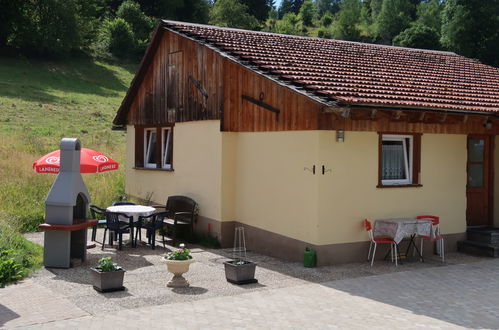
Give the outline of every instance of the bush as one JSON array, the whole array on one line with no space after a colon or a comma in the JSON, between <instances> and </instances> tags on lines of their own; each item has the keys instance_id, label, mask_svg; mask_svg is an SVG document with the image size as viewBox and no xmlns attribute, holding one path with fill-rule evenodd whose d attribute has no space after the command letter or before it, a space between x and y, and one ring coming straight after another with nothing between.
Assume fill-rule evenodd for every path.
<instances>
[{"instance_id":1,"label":"bush","mask_svg":"<svg viewBox=\"0 0 499 330\"><path fill-rule=\"evenodd\" d=\"M131 56L135 51L135 45L136 45L134 37L133 32L130 26L123 18L118 18L108 23L109 35L109 50L111 54L119 58L125 58Z\"/></svg>"},{"instance_id":2,"label":"bush","mask_svg":"<svg viewBox=\"0 0 499 330\"><path fill-rule=\"evenodd\" d=\"M24 273L22 267L16 260L14 256L14 250L10 249L8 250L0 251L0 288L4 288L6 284L17 280L23 277Z\"/></svg>"},{"instance_id":3,"label":"bush","mask_svg":"<svg viewBox=\"0 0 499 330\"><path fill-rule=\"evenodd\" d=\"M0 214L0 287L3 287L7 284L15 281L27 275L32 271L40 267L42 263L42 247L27 240L20 234L15 229L7 220L3 214Z\"/></svg>"},{"instance_id":4,"label":"bush","mask_svg":"<svg viewBox=\"0 0 499 330\"><path fill-rule=\"evenodd\" d=\"M412 48L433 49L440 49L440 37L438 33L435 29L425 26L421 24L415 24L407 29L403 31L398 35L394 38L393 43L396 46L408 47Z\"/></svg>"},{"instance_id":5,"label":"bush","mask_svg":"<svg viewBox=\"0 0 499 330\"><path fill-rule=\"evenodd\" d=\"M117 17L125 20L130 26L133 32L135 39L148 42L151 33L154 27L154 20L146 16L141 10L139 4L135 2L130 0L125 0L120 6L117 11Z\"/></svg>"}]
</instances>

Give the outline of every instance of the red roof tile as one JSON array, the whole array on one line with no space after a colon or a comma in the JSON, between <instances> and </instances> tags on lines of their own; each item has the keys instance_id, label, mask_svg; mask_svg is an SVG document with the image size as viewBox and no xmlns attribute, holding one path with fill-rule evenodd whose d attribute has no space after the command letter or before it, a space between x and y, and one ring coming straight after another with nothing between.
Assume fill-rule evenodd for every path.
<instances>
[{"instance_id":1,"label":"red roof tile","mask_svg":"<svg viewBox=\"0 0 499 330\"><path fill-rule=\"evenodd\" d=\"M450 52L424 50L315 38L284 35L169 21L163 21L163 25L169 29L209 45L245 65L258 70L271 78L304 90L316 97L351 105L363 105L408 108L424 108L457 111L475 111L484 112L499 111L499 69L478 62Z\"/></svg>"}]
</instances>

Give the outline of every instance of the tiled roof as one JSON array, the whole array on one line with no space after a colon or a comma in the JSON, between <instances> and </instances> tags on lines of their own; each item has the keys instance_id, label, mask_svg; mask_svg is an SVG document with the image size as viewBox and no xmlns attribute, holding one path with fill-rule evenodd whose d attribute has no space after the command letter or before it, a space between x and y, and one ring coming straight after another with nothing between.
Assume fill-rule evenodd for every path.
<instances>
[{"instance_id":1,"label":"tiled roof","mask_svg":"<svg viewBox=\"0 0 499 330\"><path fill-rule=\"evenodd\" d=\"M499 111L499 69L478 62L450 52L424 50L306 37L283 35L169 21L163 21L163 25L169 29L209 45L239 62L258 70L270 77L295 87L301 88L317 97L343 104L406 108L416 108L471 112L484 112Z\"/></svg>"}]
</instances>

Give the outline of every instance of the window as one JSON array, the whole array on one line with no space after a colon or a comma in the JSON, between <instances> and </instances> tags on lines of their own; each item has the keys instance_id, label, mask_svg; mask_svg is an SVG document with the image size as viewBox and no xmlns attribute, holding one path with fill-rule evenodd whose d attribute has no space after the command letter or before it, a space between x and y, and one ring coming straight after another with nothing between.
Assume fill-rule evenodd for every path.
<instances>
[{"instance_id":1,"label":"window","mask_svg":"<svg viewBox=\"0 0 499 330\"><path fill-rule=\"evenodd\" d=\"M402 135L390 134L380 134L379 167L379 187L392 186L397 186L418 185L419 181L420 165L420 134L406 134Z\"/></svg>"},{"instance_id":2,"label":"window","mask_svg":"<svg viewBox=\"0 0 499 330\"><path fill-rule=\"evenodd\" d=\"M173 168L172 164L173 142L173 127L143 127L137 126L136 131L135 168L149 168L170 170Z\"/></svg>"},{"instance_id":3,"label":"window","mask_svg":"<svg viewBox=\"0 0 499 330\"><path fill-rule=\"evenodd\" d=\"M172 132L172 128L168 127L170 128L163 128L162 131L162 168L167 169L171 169L172 165L172 136L171 138Z\"/></svg>"},{"instance_id":4,"label":"window","mask_svg":"<svg viewBox=\"0 0 499 330\"><path fill-rule=\"evenodd\" d=\"M144 132L144 167L149 168L156 168L157 166L156 147L157 149L157 133L155 127L154 129L145 129Z\"/></svg>"}]
</instances>

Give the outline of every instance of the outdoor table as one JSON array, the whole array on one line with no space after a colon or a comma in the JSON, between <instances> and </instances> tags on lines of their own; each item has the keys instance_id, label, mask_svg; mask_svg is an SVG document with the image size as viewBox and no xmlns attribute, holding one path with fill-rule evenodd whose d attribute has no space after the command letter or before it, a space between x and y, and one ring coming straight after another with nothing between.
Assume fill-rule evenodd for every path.
<instances>
[{"instance_id":1,"label":"outdoor table","mask_svg":"<svg viewBox=\"0 0 499 330\"><path fill-rule=\"evenodd\" d=\"M433 225L431 220L411 218L396 218L392 219L381 219L375 220L373 232L374 237L386 236L392 238L397 245L401 242L404 237L412 237L406 251L406 256L411 244L414 248L417 251L422 261L424 261L422 254L414 243L414 239L416 235L422 235L430 237L434 237Z\"/></svg>"},{"instance_id":2,"label":"outdoor table","mask_svg":"<svg viewBox=\"0 0 499 330\"><path fill-rule=\"evenodd\" d=\"M135 205L117 205L115 206L111 206L106 209L106 211L111 212L122 213L132 217L130 225L130 236L133 247L134 238L133 229L134 225L133 223L138 221L139 216L147 216L153 214L157 210L151 206Z\"/></svg>"}]
</instances>

